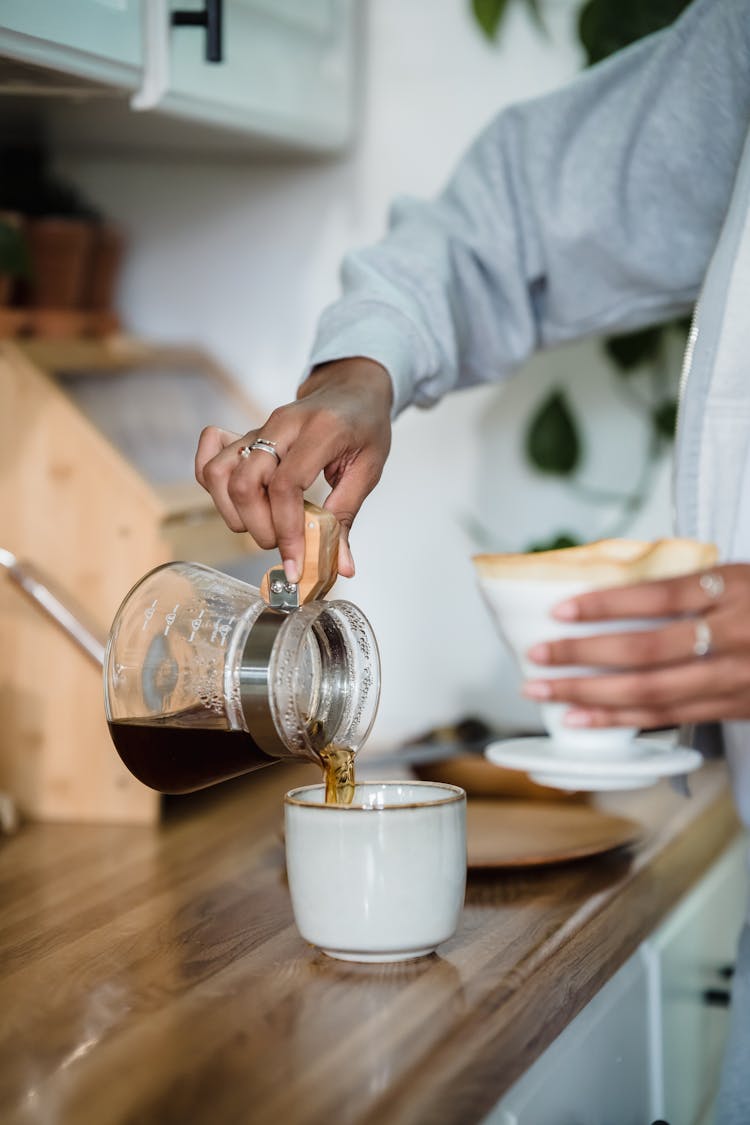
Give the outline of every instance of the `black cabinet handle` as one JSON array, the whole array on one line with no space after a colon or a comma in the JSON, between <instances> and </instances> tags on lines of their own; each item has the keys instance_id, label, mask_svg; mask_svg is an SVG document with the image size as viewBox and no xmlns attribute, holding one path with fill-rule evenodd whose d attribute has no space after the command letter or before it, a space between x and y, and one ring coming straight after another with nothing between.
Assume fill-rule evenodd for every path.
<instances>
[{"instance_id":1,"label":"black cabinet handle","mask_svg":"<svg viewBox=\"0 0 750 1125\"><path fill-rule=\"evenodd\" d=\"M708 988L703 991L702 995L703 1003L708 1006L726 1008L730 1007L731 995L730 990L717 988Z\"/></svg>"},{"instance_id":2,"label":"black cabinet handle","mask_svg":"<svg viewBox=\"0 0 750 1125\"><path fill-rule=\"evenodd\" d=\"M171 26L176 27L204 27L206 36L205 43L205 57L207 62L217 63L223 61L222 32L222 6L223 0L204 0L204 6L202 11L198 11L179 9L171 12Z\"/></svg>"}]
</instances>

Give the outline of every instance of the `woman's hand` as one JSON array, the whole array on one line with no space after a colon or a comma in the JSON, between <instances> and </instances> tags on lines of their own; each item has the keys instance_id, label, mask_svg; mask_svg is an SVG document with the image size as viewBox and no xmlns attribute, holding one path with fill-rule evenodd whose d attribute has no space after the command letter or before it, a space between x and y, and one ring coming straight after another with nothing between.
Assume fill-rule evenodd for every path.
<instances>
[{"instance_id":1,"label":"woman's hand","mask_svg":"<svg viewBox=\"0 0 750 1125\"><path fill-rule=\"evenodd\" d=\"M681 577L587 593L557 606L553 615L562 620L580 622L634 618L677 618L653 630L564 639L536 645L526 655L539 666L573 665L613 669L611 674L545 680L540 666L540 678L525 683L524 695L536 700L570 703L565 722L571 727L631 726L644 729L689 723L750 718L750 564L732 564Z\"/></svg>"},{"instance_id":2,"label":"woman's hand","mask_svg":"<svg viewBox=\"0 0 750 1125\"><path fill-rule=\"evenodd\" d=\"M383 367L368 359L354 358L318 367L299 389L297 401L274 410L263 426L242 436L210 426L202 432L196 454L195 469L197 481L207 490L228 526L235 532L248 531L262 548L279 547L288 580L296 583L301 573L304 559L303 495L322 471L332 488L324 506L335 514L342 527L339 555L339 574L353 576L354 564L348 544L348 533L361 504L379 480L390 448L392 388L389 375ZM276 453L259 448L244 456L239 452L261 437Z\"/></svg>"}]
</instances>

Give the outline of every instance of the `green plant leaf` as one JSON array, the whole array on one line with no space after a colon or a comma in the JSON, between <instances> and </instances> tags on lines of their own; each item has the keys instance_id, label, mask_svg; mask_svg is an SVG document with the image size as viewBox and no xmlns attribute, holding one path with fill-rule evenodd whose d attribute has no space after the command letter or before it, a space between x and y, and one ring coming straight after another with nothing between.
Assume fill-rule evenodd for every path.
<instances>
[{"instance_id":1,"label":"green plant leaf","mask_svg":"<svg viewBox=\"0 0 750 1125\"><path fill-rule=\"evenodd\" d=\"M29 271L29 260L26 241L21 230L7 222L0 220L0 274L13 277L27 276Z\"/></svg>"},{"instance_id":2,"label":"green plant leaf","mask_svg":"<svg viewBox=\"0 0 750 1125\"><path fill-rule=\"evenodd\" d=\"M570 475L576 468L580 459L581 445L575 418L562 390L554 390L542 403L532 417L527 430L525 447L528 460L541 472L563 476Z\"/></svg>"},{"instance_id":3,"label":"green plant leaf","mask_svg":"<svg viewBox=\"0 0 750 1125\"><path fill-rule=\"evenodd\" d=\"M652 415L652 419L654 427L659 436L668 440L673 440L675 432L678 406L676 399L670 399L662 402L659 406L655 408Z\"/></svg>"},{"instance_id":4,"label":"green plant leaf","mask_svg":"<svg viewBox=\"0 0 750 1125\"><path fill-rule=\"evenodd\" d=\"M472 0L472 8L475 18L481 29L489 40L494 41L507 7L508 0Z\"/></svg>"},{"instance_id":5,"label":"green plant leaf","mask_svg":"<svg viewBox=\"0 0 750 1125\"><path fill-rule=\"evenodd\" d=\"M565 532L561 532L547 540L538 541L532 544L526 549L527 553L538 553L543 551L554 550L572 547L580 545L580 539L570 533Z\"/></svg>"},{"instance_id":6,"label":"green plant leaf","mask_svg":"<svg viewBox=\"0 0 750 1125\"><path fill-rule=\"evenodd\" d=\"M579 37L584 47L589 66L596 63L643 37L670 25L688 5L690 0L611 0L588 0L579 13L578 28Z\"/></svg>"},{"instance_id":7,"label":"green plant leaf","mask_svg":"<svg viewBox=\"0 0 750 1125\"><path fill-rule=\"evenodd\" d=\"M624 335L609 338L605 342L605 351L621 374L628 374L640 366L654 361L658 358L661 347L663 332L663 327L653 327Z\"/></svg>"}]
</instances>

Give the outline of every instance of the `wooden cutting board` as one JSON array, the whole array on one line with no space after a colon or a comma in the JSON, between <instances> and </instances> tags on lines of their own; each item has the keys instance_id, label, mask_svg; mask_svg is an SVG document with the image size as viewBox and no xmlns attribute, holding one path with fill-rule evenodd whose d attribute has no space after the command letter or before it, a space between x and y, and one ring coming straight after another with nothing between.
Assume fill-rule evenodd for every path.
<instances>
[{"instance_id":1,"label":"wooden cutting board","mask_svg":"<svg viewBox=\"0 0 750 1125\"><path fill-rule=\"evenodd\" d=\"M601 854L637 841L642 832L641 826L631 819L603 813L587 806L554 802L503 800L472 800L467 803L467 847L469 868L507 868L557 864Z\"/></svg>"}]
</instances>

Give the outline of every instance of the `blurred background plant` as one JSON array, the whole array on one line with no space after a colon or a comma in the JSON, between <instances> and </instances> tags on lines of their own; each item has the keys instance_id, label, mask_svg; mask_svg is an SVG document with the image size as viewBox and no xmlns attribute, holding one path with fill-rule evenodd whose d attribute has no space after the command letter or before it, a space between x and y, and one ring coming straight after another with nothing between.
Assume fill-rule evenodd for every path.
<instances>
[{"instance_id":1,"label":"blurred background plant","mask_svg":"<svg viewBox=\"0 0 750 1125\"><path fill-rule=\"evenodd\" d=\"M27 276L29 268L28 250L19 217L12 213L0 213L0 288L10 287L14 279Z\"/></svg>"},{"instance_id":2,"label":"blurred background plant","mask_svg":"<svg viewBox=\"0 0 750 1125\"><path fill-rule=\"evenodd\" d=\"M603 347L617 375L616 387L625 404L643 416L651 432L645 454L633 488L623 493L584 482L579 474L585 442L582 427L563 385L551 388L529 417L524 438L525 457L537 472L564 480L583 501L608 508L608 522L598 530L597 537L604 538L623 534L650 494L655 469L666 447L673 440L677 411L678 356L684 351L690 319L683 319L602 341ZM587 66L595 64L632 43L671 24L688 5L691 0L585 0L577 15L577 30ZM483 35L490 41L499 40L506 15L511 7L525 6L541 34L546 34L543 0L470 0L471 13ZM558 530L544 540L529 544L527 550L537 551L575 545L579 538L567 530ZM487 548L489 535L474 522L476 536Z\"/></svg>"}]
</instances>

